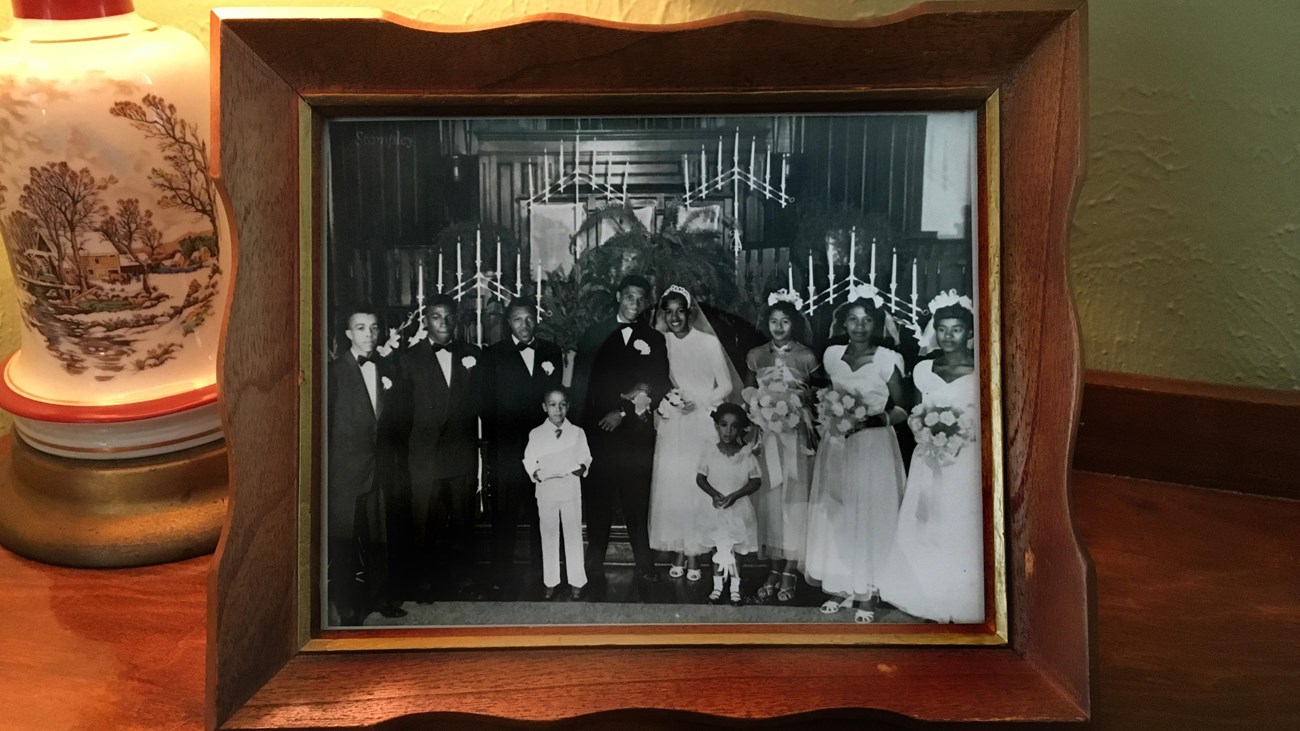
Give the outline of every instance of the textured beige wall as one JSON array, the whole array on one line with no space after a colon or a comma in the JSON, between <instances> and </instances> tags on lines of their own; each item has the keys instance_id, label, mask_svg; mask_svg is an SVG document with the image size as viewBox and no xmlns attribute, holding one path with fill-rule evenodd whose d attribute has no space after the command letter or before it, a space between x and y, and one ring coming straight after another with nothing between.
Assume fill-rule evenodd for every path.
<instances>
[{"instance_id":1,"label":"textured beige wall","mask_svg":"<svg viewBox=\"0 0 1300 731\"><path fill-rule=\"evenodd\" d=\"M1203 0L1093 0L1090 9L1090 114L1088 133L1088 173L1073 225L1073 268L1088 367L1215 382L1292 389L1300 388L1300 88L1291 78L1300 64L1295 28L1300 27L1300 4L1291 0L1255 0L1247 5ZM430 23L483 25L543 12L564 12L641 23L681 22L746 10L791 12L834 19L867 18L911 5L905 0L486 0L382 0L380 6ZM207 42L208 9L221 3L203 0L136 0L140 14L187 30ZM0 352L17 347L16 314L6 265L0 276ZM359 2L242 0L231 5L333 6L366 4Z\"/></svg>"}]
</instances>

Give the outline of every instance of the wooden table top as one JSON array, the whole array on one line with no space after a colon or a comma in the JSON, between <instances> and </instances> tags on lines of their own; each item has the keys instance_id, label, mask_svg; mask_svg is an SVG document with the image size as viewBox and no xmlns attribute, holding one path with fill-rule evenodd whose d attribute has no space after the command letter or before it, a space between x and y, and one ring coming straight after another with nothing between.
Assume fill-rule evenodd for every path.
<instances>
[{"instance_id":1,"label":"wooden table top","mask_svg":"<svg viewBox=\"0 0 1300 731\"><path fill-rule=\"evenodd\" d=\"M1073 476L1079 524L1096 567L1099 659L1093 729L1276 729L1300 727L1300 694L1295 693L1300 655L1300 502L1078 472ZM203 724L204 656L208 557L136 570L86 570L57 568L26 561L0 548L0 730L201 729ZM710 724L632 716L574 724L580 727L645 727L658 720L677 728ZM389 728L415 728L416 724L398 723Z\"/></svg>"}]
</instances>

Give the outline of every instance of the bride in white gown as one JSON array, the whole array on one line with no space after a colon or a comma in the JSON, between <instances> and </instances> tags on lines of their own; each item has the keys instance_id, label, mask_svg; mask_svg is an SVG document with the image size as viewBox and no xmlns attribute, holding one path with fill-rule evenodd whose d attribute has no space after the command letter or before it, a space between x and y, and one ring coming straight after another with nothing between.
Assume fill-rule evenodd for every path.
<instances>
[{"instance_id":1,"label":"bride in white gown","mask_svg":"<svg viewBox=\"0 0 1300 731\"><path fill-rule=\"evenodd\" d=\"M701 578L696 556L687 556L687 547L694 544L687 535L699 512L713 509L711 499L696 485L696 472L704 452L718 442L711 413L740 383L717 337L686 289L673 285L661 299L655 327L664 332L667 345L670 380L682 399L680 407L662 403L655 423L657 428L649 514L649 542L654 550L674 552L675 556L669 574L674 579L685 574L691 582Z\"/></svg>"},{"instance_id":2,"label":"bride in white gown","mask_svg":"<svg viewBox=\"0 0 1300 731\"><path fill-rule=\"evenodd\" d=\"M929 307L935 314L921 339L923 347L936 347L942 352L936 359L921 361L914 370L914 383L921 397L921 409L933 405L951 406L962 411L967 425L966 443L953 457L922 442L913 455L893 546L880 583L881 599L912 615L939 622L978 623L985 617L980 447L978 443L979 417L979 379L970 343L974 333L971 300L951 293L940 295Z\"/></svg>"}]
</instances>

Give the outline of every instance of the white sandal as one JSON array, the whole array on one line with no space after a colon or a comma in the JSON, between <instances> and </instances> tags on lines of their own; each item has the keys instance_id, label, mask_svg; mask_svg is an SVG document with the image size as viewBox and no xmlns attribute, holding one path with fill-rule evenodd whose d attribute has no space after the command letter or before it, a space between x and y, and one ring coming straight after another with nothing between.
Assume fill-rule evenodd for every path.
<instances>
[{"instance_id":1,"label":"white sandal","mask_svg":"<svg viewBox=\"0 0 1300 731\"><path fill-rule=\"evenodd\" d=\"M865 624L874 623L875 618L875 614L873 610L863 609L856 610L854 619L855 623Z\"/></svg>"},{"instance_id":2,"label":"white sandal","mask_svg":"<svg viewBox=\"0 0 1300 731\"><path fill-rule=\"evenodd\" d=\"M683 565L672 565L668 572L668 577L675 579L683 577L685 574L685 569Z\"/></svg>"},{"instance_id":3,"label":"white sandal","mask_svg":"<svg viewBox=\"0 0 1300 731\"><path fill-rule=\"evenodd\" d=\"M819 609L822 614L834 614L839 612L842 608L850 606L854 600L852 595L841 600L829 599L821 605Z\"/></svg>"},{"instance_id":4,"label":"white sandal","mask_svg":"<svg viewBox=\"0 0 1300 731\"><path fill-rule=\"evenodd\" d=\"M702 571L697 568L693 568L686 571L686 580L692 583L699 582L702 578Z\"/></svg>"}]
</instances>

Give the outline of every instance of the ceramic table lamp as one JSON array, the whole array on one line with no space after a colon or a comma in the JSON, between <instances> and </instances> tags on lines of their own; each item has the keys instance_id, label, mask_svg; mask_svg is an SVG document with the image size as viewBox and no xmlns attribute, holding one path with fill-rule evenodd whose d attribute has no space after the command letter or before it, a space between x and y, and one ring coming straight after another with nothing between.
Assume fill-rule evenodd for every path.
<instances>
[{"instance_id":1,"label":"ceramic table lamp","mask_svg":"<svg viewBox=\"0 0 1300 731\"><path fill-rule=\"evenodd\" d=\"M228 279L229 237L220 202L208 177L210 114L207 52L195 38L139 17L129 0L13 0L14 23L0 35L0 230L6 245L22 327L22 347L4 363L0 407L13 415L17 434L0 491L0 540L17 552L60 563L118 565L170 559L211 549L221 515L225 468L215 383L218 338Z\"/></svg>"}]
</instances>

